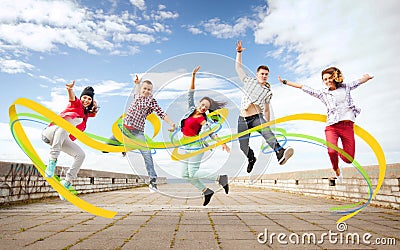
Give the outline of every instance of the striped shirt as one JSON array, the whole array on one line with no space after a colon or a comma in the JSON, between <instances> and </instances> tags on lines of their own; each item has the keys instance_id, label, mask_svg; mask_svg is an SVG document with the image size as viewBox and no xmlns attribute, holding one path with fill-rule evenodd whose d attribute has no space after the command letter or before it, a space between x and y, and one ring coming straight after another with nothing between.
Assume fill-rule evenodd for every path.
<instances>
[{"instance_id":1,"label":"striped shirt","mask_svg":"<svg viewBox=\"0 0 400 250\"><path fill-rule=\"evenodd\" d=\"M326 125L328 126L339 122L340 120L339 106L334 95L329 89L328 87L323 88L318 90L310 87L306 85L302 85L302 90L306 93L319 99L324 103L327 108L327 118ZM350 91L356 88L362 84L358 81L354 81L348 84L344 83L343 82L339 88L344 88L346 93L345 97L345 101L349 109L351 109L355 117L359 114L361 110L354 105L353 100L350 94Z\"/></svg>"},{"instance_id":2,"label":"striped shirt","mask_svg":"<svg viewBox=\"0 0 400 250\"><path fill-rule=\"evenodd\" d=\"M258 105L263 111L264 107L264 104L269 103L271 99L272 95L271 89L269 83L267 83L263 86L259 84L258 80L255 78L250 77L246 76L243 80L244 86L244 91L245 93L242 98L241 103L241 110L245 110L249 108L249 107L252 103Z\"/></svg>"},{"instance_id":3,"label":"striped shirt","mask_svg":"<svg viewBox=\"0 0 400 250\"><path fill-rule=\"evenodd\" d=\"M167 115L159 106L155 98L151 95L148 97L141 96L138 92L134 94L134 99L127 111L124 120L124 124L132 127L143 132L145 124L146 117L154 111L162 120Z\"/></svg>"}]
</instances>

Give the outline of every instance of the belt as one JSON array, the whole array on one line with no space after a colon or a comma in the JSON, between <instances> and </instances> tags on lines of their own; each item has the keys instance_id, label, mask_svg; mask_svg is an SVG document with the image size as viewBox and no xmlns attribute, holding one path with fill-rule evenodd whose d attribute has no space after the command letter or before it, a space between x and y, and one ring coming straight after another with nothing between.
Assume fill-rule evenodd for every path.
<instances>
[{"instance_id":1,"label":"belt","mask_svg":"<svg viewBox=\"0 0 400 250\"><path fill-rule=\"evenodd\" d=\"M261 114L254 114L256 115L246 116L248 117L239 116L239 119L241 119L245 121L249 121L260 117L261 116L263 115Z\"/></svg>"}]
</instances>

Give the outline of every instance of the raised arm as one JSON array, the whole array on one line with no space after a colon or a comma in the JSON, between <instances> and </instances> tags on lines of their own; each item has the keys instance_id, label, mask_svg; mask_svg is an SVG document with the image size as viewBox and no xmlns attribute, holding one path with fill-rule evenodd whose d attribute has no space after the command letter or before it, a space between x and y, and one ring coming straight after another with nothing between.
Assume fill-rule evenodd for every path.
<instances>
[{"instance_id":1,"label":"raised arm","mask_svg":"<svg viewBox=\"0 0 400 250\"><path fill-rule=\"evenodd\" d=\"M362 84L372 79L373 79L374 76L370 76L369 74L364 74L359 80L360 83Z\"/></svg>"},{"instance_id":2,"label":"raised arm","mask_svg":"<svg viewBox=\"0 0 400 250\"><path fill-rule=\"evenodd\" d=\"M139 93L140 91L140 81L137 74L136 74L134 82L135 86L134 91L134 93Z\"/></svg>"},{"instance_id":3,"label":"raised arm","mask_svg":"<svg viewBox=\"0 0 400 250\"><path fill-rule=\"evenodd\" d=\"M194 90L195 88L195 81L196 73L199 71L200 67L201 66L198 66L194 68L192 74L191 83L189 88L190 90Z\"/></svg>"},{"instance_id":4,"label":"raised arm","mask_svg":"<svg viewBox=\"0 0 400 250\"><path fill-rule=\"evenodd\" d=\"M239 40L237 43L236 48L236 55L235 68L238 75L241 81L246 77L246 75L243 69L242 64L242 52L246 49L242 47L242 41Z\"/></svg>"},{"instance_id":5,"label":"raised arm","mask_svg":"<svg viewBox=\"0 0 400 250\"><path fill-rule=\"evenodd\" d=\"M73 89L75 83L74 79L73 81L70 82L72 83L66 84L66 86L68 93L69 101L75 101L75 99L76 97L74 92Z\"/></svg>"},{"instance_id":6,"label":"raised arm","mask_svg":"<svg viewBox=\"0 0 400 250\"><path fill-rule=\"evenodd\" d=\"M165 115L163 119L164 121L168 123L171 127L172 128L168 129L168 131L173 132L174 132L176 128L176 124L167 116L169 115Z\"/></svg>"},{"instance_id":7,"label":"raised arm","mask_svg":"<svg viewBox=\"0 0 400 250\"><path fill-rule=\"evenodd\" d=\"M290 86L297 88L300 88L301 89L303 85L301 84L296 83L291 81L285 80L284 80L279 76L278 75L278 80L282 83L287 85Z\"/></svg>"}]
</instances>

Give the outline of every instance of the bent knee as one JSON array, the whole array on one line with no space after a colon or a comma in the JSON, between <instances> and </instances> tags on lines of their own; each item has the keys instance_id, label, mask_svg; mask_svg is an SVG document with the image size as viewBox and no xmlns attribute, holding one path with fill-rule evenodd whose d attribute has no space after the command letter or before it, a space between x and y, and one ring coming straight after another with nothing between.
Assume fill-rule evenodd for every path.
<instances>
[{"instance_id":1,"label":"bent knee","mask_svg":"<svg viewBox=\"0 0 400 250\"><path fill-rule=\"evenodd\" d=\"M85 152L83 151L79 152L78 151L75 157L76 158L84 160L86 156Z\"/></svg>"},{"instance_id":2,"label":"bent knee","mask_svg":"<svg viewBox=\"0 0 400 250\"><path fill-rule=\"evenodd\" d=\"M354 160L352 157L350 160L346 158L343 157L342 159L344 162L349 164L353 162Z\"/></svg>"}]
</instances>

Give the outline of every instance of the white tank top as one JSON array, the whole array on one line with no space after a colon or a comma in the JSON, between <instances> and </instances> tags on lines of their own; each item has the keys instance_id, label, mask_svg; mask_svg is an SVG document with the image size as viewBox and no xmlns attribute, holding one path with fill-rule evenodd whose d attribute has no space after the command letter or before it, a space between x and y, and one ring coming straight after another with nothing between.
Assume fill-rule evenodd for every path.
<instances>
[{"instance_id":1,"label":"white tank top","mask_svg":"<svg viewBox=\"0 0 400 250\"><path fill-rule=\"evenodd\" d=\"M355 122L355 117L354 113L348 106L346 100L346 93L345 88L338 88L338 89L331 91L332 95L335 97L338 111L339 117L339 121L348 120Z\"/></svg>"}]
</instances>

